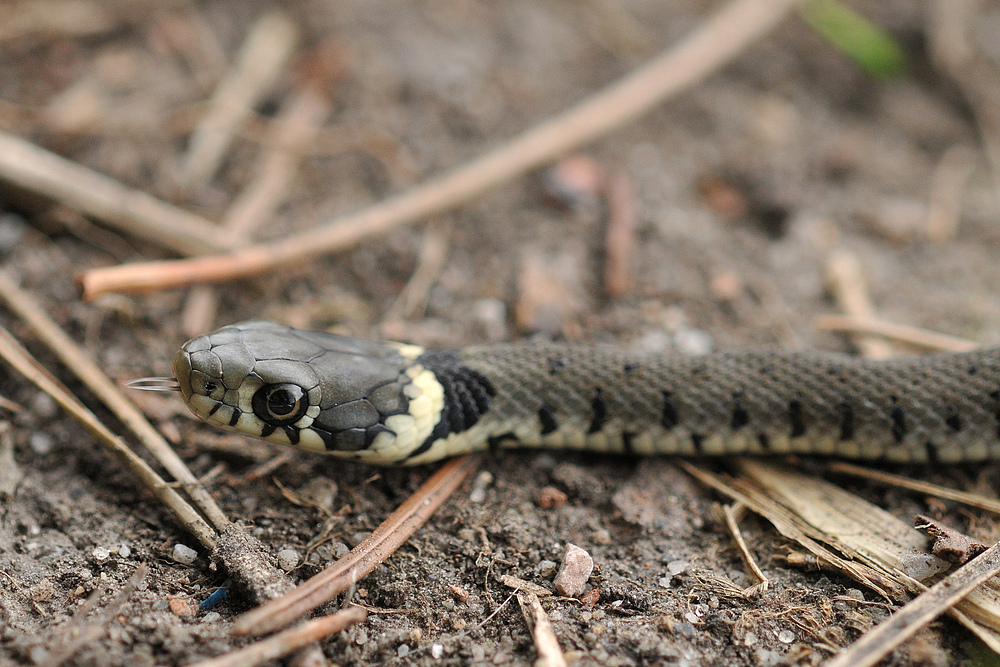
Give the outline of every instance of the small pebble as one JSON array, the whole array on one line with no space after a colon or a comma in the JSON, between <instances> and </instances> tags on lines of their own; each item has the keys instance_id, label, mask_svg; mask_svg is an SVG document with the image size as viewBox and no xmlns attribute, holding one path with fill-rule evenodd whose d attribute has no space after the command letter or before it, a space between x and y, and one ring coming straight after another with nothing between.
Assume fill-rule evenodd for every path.
<instances>
[{"instance_id":1,"label":"small pebble","mask_svg":"<svg viewBox=\"0 0 1000 667\"><path fill-rule=\"evenodd\" d=\"M472 656L474 661L481 661L485 659L485 649L481 645L475 644L472 647Z\"/></svg>"},{"instance_id":2,"label":"small pebble","mask_svg":"<svg viewBox=\"0 0 1000 667\"><path fill-rule=\"evenodd\" d=\"M444 654L444 645L436 643L431 646L431 654L434 659L441 659Z\"/></svg>"},{"instance_id":3,"label":"small pebble","mask_svg":"<svg viewBox=\"0 0 1000 667\"><path fill-rule=\"evenodd\" d=\"M593 570L594 564L592 557L584 549L572 544L568 544L558 573L554 580L555 588L560 595L577 598L584 593L587 582Z\"/></svg>"},{"instance_id":4,"label":"small pebble","mask_svg":"<svg viewBox=\"0 0 1000 667\"><path fill-rule=\"evenodd\" d=\"M703 330L685 327L677 331L674 335L674 346L678 352L685 355L692 356L702 356L711 352L713 348L714 344L712 336Z\"/></svg>"},{"instance_id":5,"label":"small pebble","mask_svg":"<svg viewBox=\"0 0 1000 667\"><path fill-rule=\"evenodd\" d=\"M535 500L536 504L543 510L558 509L567 503L567 494L552 486L544 486L539 492Z\"/></svg>"},{"instance_id":6,"label":"small pebble","mask_svg":"<svg viewBox=\"0 0 1000 667\"><path fill-rule=\"evenodd\" d=\"M104 561L110 556L110 552L107 548L98 546L93 549L92 554L93 558L98 561Z\"/></svg>"},{"instance_id":7,"label":"small pebble","mask_svg":"<svg viewBox=\"0 0 1000 667\"><path fill-rule=\"evenodd\" d=\"M276 554L279 566L284 571L289 572L297 566L300 560L299 554L296 550L288 548L290 549L283 549Z\"/></svg>"},{"instance_id":8,"label":"small pebble","mask_svg":"<svg viewBox=\"0 0 1000 667\"><path fill-rule=\"evenodd\" d=\"M606 546L612 544L612 538L609 530L605 528L599 528L593 532L593 541L597 544Z\"/></svg>"},{"instance_id":9,"label":"small pebble","mask_svg":"<svg viewBox=\"0 0 1000 667\"><path fill-rule=\"evenodd\" d=\"M131 552L130 548L125 544L121 544L118 550L119 556L126 558L130 556Z\"/></svg>"},{"instance_id":10,"label":"small pebble","mask_svg":"<svg viewBox=\"0 0 1000 667\"><path fill-rule=\"evenodd\" d=\"M174 615L180 618L193 618L197 615L198 605L192 600L188 598L174 598L169 600L168 604L171 611Z\"/></svg>"},{"instance_id":11,"label":"small pebble","mask_svg":"<svg viewBox=\"0 0 1000 667\"><path fill-rule=\"evenodd\" d=\"M202 618L202 622L208 624L212 623L216 623L220 621L222 617L220 613L213 611L207 614Z\"/></svg>"},{"instance_id":12,"label":"small pebble","mask_svg":"<svg viewBox=\"0 0 1000 667\"><path fill-rule=\"evenodd\" d=\"M342 542L336 542L333 546L333 553L338 559L346 555L350 552L350 548Z\"/></svg>"},{"instance_id":13,"label":"small pebble","mask_svg":"<svg viewBox=\"0 0 1000 667\"><path fill-rule=\"evenodd\" d=\"M580 597L581 604L586 607L594 607L600 599L600 593L599 589L595 587ZM596 618L599 612L595 612L594 617Z\"/></svg>"},{"instance_id":14,"label":"small pebble","mask_svg":"<svg viewBox=\"0 0 1000 667\"><path fill-rule=\"evenodd\" d=\"M397 656L401 658L405 658L410 653L410 647L405 643L400 645L397 649Z\"/></svg>"},{"instance_id":15,"label":"small pebble","mask_svg":"<svg viewBox=\"0 0 1000 667\"><path fill-rule=\"evenodd\" d=\"M787 629L778 632L777 639L781 642L785 644L790 644L795 641L795 634L791 631Z\"/></svg>"},{"instance_id":16,"label":"small pebble","mask_svg":"<svg viewBox=\"0 0 1000 667\"><path fill-rule=\"evenodd\" d=\"M184 545L179 543L175 545L172 553L172 557L175 562L186 565L194 563L198 556L198 552Z\"/></svg>"},{"instance_id":17,"label":"small pebble","mask_svg":"<svg viewBox=\"0 0 1000 667\"><path fill-rule=\"evenodd\" d=\"M536 566L536 570L539 575L547 579L555 576L558 571L558 564L550 560L541 560Z\"/></svg>"},{"instance_id":18,"label":"small pebble","mask_svg":"<svg viewBox=\"0 0 1000 667\"><path fill-rule=\"evenodd\" d=\"M53 449L53 438L44 432L36 431L29 438L29 446L33 452L39 455L46 455Z\"/></svg>"},{"instance_id":19,"label":"small pebble","mask_svg":"<svg viewBox=\"0 0 1000 667\"><path fill-rule=\"evenodd\" d=\"M686 560L674 560L667 563L667 568L672 576L676 576L686 571L690 565Z\"/></svg>"},{"instance_id":20,"label":"small pebble","mask_svg":"<svg viewBox=\"0 0 1000 667\"><path fill-rule=\"evenodd\" d=\"M23 217L15 213L7 212L0 214L0 253L8 253L16 250L27 228L27 223Z\"/></svg>"},{"instance_id":21,"label":"small pebble","mask_svg":"<svg viewBox=\"0 0 1000 667\"><path fill-rule=\"evenodd\" d=\"M368 642L368 636L367 632L363 629L359 629L356 634L354 640L357 645L362 646Z\"/></svg>"},{"instance_id":22,"label":"small pebble","mask_svg":"<svg viewBox=\"0 0 1000 667\"><path fill-rule=\"evenodd\" d=\"M473 487L469 495L469 500L474 503L483 503L486 499L486 492L488 488L494 481L492 474L487 471L481 471L476 477L473 483Z\"/></svg>"},{"instance_id":23,"label":"small pebble","mask_svg":"<svg viewBox=\"0 0 1000 667\"><path fill-rule=\"evenodd\" d=\"M58 412L58 406L53 398L49 395L40 391L32 397L30 408L34 414L46 420L54 418Z\"/></svg>"}]
</instances>

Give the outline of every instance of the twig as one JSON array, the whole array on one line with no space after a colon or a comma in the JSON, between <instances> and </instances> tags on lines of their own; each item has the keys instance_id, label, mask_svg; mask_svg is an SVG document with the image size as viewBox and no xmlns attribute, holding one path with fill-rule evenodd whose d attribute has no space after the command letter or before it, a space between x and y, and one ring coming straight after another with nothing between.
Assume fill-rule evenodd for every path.
<instances>
[{"instance_id":1,"label":"twig","mask_svg":"<svg viewBox=\"0 0 1000 667\"><path fill-rule=\"evenodd\" d=\"M608 216L605 238L605 260L604 283L605 291L612 297L621 297L630 291L633 281L634 251L636 243L636 224L635 195L630 181L625 173L619 172L609 178L606 187L606 196Z\"/></svg>"},{"instance_id":2,"label":"twig","mask_svg":"<svg viewBox=\"0 0 1000 667\"><path fill-rule=\"evenodd\" d=\"M839 306L847 315L860 318L874 318L875 309L872 304L860 262L856 255L844 248L832 251L827 258L825 270L827 280ZM857 335L853 337L862 355L867 358L880 359L891 357L893 353L891 345L885 340L865 335Z\"/></svg>"},{"instance_id":3,"label":"twig","mask_svg":"<svg viewBox=\"0 0 1000 667\"><path fill-rule=\"evenodd\" d=\"M768 579L760 569L749 549L743 537L736 518L736 508L744 509L741 503L737 502L732 505L724 505L722 509L726 525L735 542L744 562L758 582L753 588L755 595L761 595L767 591L769 584Z\"/></svg>"},{"instance_id":4,"label":"twig","mask_svg":"<svg viewBox=\"0 0 1000 667\"><path fill-rule=\"evenodd\" d=\"M955 501L995 513L1000 514L1000 501L977 494L965 492L918 480L908 478L876 470L872 470L852 464L840 461L828 463L828 469L832 472L872 480L880 483L910 490L923 494Z\"/></svg>"},{"instance_id":5,"label":"twig","mask_svg":"<svg viewBox=\"0 0 1000 667\"><path fill-rule=\"evenodd\" d=\"M260 167L252 182L246 186L224 215L222 223L227 233L238 237L237 245L244 245L262 223L269 219L286 198L301 155L315 139L330 111L330 98L325 92L328 77L322 73L307 80L297 92L284 102L273 122L269 126L269 136L264 140L268 150L259 158Z\"/></svg>"},{"instance_id":6,"label":"twig","mask_svg":"<svg viewBox=\"0 0 1000 667\"><path fill-rule=\"evenodd\" d=\"M428 225L420 248L416 266L409 280L397 299L387 311L385 318L387 320L416 318L422 315L426 307L430 293L444 266L447 259L453 225L450 220L432 222Z\"/></svg>"},{"instance_id":7,"label":"twig","mask_svg":"<svg viewBox=\"0 0 1000 667\"><path fill-rule=\"evenodd\" d=\"M172 262L141 263L88 271L82 278L84 296L87 300L107 291L154 289L206 281L224 281L259 274L283 265L298 263L354 245L369 236L443 212L552 159L558 155L593 140L637 116L713 72L784 19L798 0L733 0L684 41L625 78L578 105L537 125L499 148L463 166L355 214L344 216L276 243L255 246L220 256Z\"/></svg>"},{"instance_id":8,"label":"twig","mask_svg":"<svg viewBox=\"0 0 1000 667\"><path fill-rule=\"evenodd\" d=\"M523 612L527 617L526 607L530 608L534 621L532 632L533 639L538 656L534 663L534 667L566 667L567 663L558 643L549 618L535 593L517 593L517 598Z\"/></svg>"},{"instance_id":9,"label":"twig","mask_svg":"<svg viewBox=\"0 0 1000 667\"><path fill-rule=\"evenodd\" d=\"M36 334L62 361L139 439L142 443L175 479L185 484L185 491L217 530L222 531L229 523L225 515L194 475L159 433L96 364L38 305L36 300L16 286L6 275L0 272L0 300L30 326Z\"/></svg>"},{"instance_id":10,"label":"twig","mask_svg":"<svg viewBox=\"0 0 1000 667\"><path fill-rule=\"evenodd\" d=\"M202 517L145 462L133 452L51 374L35 360L6 329L0 328L0 356L41 390L48 394L65 410L80 422L97 440L111 451L177 518L206 548L213 548L216 538L215 533Z\"/></svg>"},{"instance_id":11,"label":"twig","mask_svg":"<svg viewBox=\"0 0 1000 667\"><path fill-rule=\"evenodd\" d=\"M184 186L199 185L209 180L216 171L233 136L249 115L252 108L273 84L294 47L297 37L294 23L282 13L276 11L265 15L253 25L239 52L234 66L216 89L208 106L208 111L192 135L188 152L183 165L181 180Z\"/></svg>"},{"instance_id":12,"label":"twig","mask_svg":"<svg viewBox=\"0 0 1000 667\"><path fill-rule=\"evenodd\" d=\"M330 615L311 620L241 649L215 658L190 664L189 667L239 667L255 665L287 656L298 649L311 643L322 639L365 620L368 612L362 607L355 606Z\"/></svg>"},{"instance_id":13,"label":"twig","mask_svg":"<svg viewBox=\"0 0 1000 667\"><path fill-rule=\"evenodd\" d=\"M269 127L269 135L265 142L267 149L259 159L260 167L256 175L231 205L223 217L222 224L224 232L236 246L248 245L259 226L271 217L286 197L297 169L300 155L315 138L330 110L330 100L323 93L331 72L323 66L322 57L316 56L317 65L313 74L296 93L284 101L282 108ZM209 329L215 318L218 302L212 287L197 286L186 299L181 318L183 332L192 337Z\"/></svg>"},{"instance_id":14,"label":"twig","mask_svg":"<svg viewBox=\"0 0 1000 667\"><path fill-rule=\"evenodd\" d=\"M366 539L339 561L283 596L246 613L235 621L231 632L236 635L262 635L287 625L302 615L327 602L365 576L388 557L415 532L479 465L481 459L480 455L467 455L448 462L426 481Z\"/></svg>"},{"instance_id":15,"label":"twig","mask_svg":"<svg viewBox=\"0 0 1000 667\"><path fill-rule=\"evenodd\" d=\"M865 634L845 651L826 663L824 667L871 667L926 625L951 608L976 588L1000 572L1000 541L964 566L907 604L889 618Z\"/></svg>"},{"instance_id":16,"label":"twig","mask_svg":"<svg viewBox=\"0 0 1000 667\"><path fill-rule=\"evenodd\" d=\"M831 314L824 314L816 318L814 325L817 329L874 335L929 349L953 352L969 352L981 347L977 342L921 328L888 322L874 317Z\"/></svg>"},{"instance_id":17,"label":"twig","mask_svg":"<svg viewBox=\"0 0 1000 667\"><path fill-rule=\"evenodd\" d=\"M30 191L51 198L124 232L154 241L185 256L225 250L229 244L216 226L208 220L173 206L142 192L128 188L120 182L90 170L0 130L0 178Z\"/></svg>"}]
</instances>

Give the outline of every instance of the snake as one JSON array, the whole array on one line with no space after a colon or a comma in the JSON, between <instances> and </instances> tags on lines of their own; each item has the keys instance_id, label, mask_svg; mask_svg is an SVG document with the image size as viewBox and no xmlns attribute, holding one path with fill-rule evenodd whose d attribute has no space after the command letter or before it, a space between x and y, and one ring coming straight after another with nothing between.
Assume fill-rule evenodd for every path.
<instances>
[{"instance_id":1,"label":"snake","mask_svg":"<svg viewBox=\"0 0 1000 667\"><path fill-rule=\"evenodd\" d=\"M253 320L228 326L185 342L173 359L173 374L185 405L198 417L222 429L309 451L380 465L413 465L494 447L544 448L641 455L661 454L694 456L800 454L907 463L959 463L1000 459L1000 348L875 360L828 352L740 349L697 355L632 353L612 347L550 343L499 343L444 349L362 339Z\"/></svg>"}]
</instances>

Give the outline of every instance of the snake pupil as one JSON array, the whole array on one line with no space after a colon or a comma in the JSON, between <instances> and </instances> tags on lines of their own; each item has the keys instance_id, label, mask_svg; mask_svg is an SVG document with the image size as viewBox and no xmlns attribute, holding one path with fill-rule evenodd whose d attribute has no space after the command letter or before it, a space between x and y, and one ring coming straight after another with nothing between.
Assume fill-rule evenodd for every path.
<instances>
[{"instance_id":1,"label":"snake pupil","mask_svg":"<svg viewBox=\"0 0 1000 667\"><path fill-rule=\"evenodd\" d=\"M270 425L280 426L292 423L298 420L308 407L305 391L297 385L289 383L275 385L267 385L259 389L252 398L252 405L255 415Z\"/></svg>"},{"instance_id":2,"label":"snake pupil","mask_svg":"<svg viewBox=\"0 0 1000 667\"><path fill-rule=\"evenodd\" d=\"M268 396L268 409L272 414L283 417L288 415L295 407L296 400L292 393L286 389L277 389Z\"/></svg>"}]
</instances>

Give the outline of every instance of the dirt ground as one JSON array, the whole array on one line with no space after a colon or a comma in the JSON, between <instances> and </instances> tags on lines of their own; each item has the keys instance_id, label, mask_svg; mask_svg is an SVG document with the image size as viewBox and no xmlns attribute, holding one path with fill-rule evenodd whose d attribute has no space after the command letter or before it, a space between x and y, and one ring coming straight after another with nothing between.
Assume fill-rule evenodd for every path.
<instances>
[{"instance_id":1,"label":"dirt ground","mask_svg":"<svg viewBox=\"0 0 1000 667\"><path fill-rule=\"evenodd\" d=\"M591 188L567 208L551 201L551 176L532 173L432 221L370 238L348 252L214 289L219 306L210 326L257 318L441 347L545 336L677 352L746 345L852 351L848 337L816 328L816 316L837 311L823 277L831 255L845 250L858 261L880 317L996 345L1000 340L1000 244L994 176L980 137L997 132L969 101L968 81L956 82L929 54L935 3L849 2L896 37L911 59L904 76L876 82L794 15L713 76L583 150L609 180L627 184L636 220L631 287L612 297L604 284L606 207ZM330 113L302 161L283 205L257 236L269 240L376 202L468 160L620 78L698 27L719 2L309 2L25 2L0 7L0 128L142 191L219 220L254 176L268 125L318 56L335 65L323 89ZM744 521L751 548L773 585L754 603L727 596L719 582L752 583L731 540L712 517L715 498L668 461L552 452L500 452L395 555L358 586L354 600L370 608L369 620L323 644L330 664L527 665L536 658L529 628L500 576L511 575L548 587L567 542L592 554L598 602L543 598L563 652L576 665L816 665L888 615L894 606L838 574L788 566L788 546L765 522ZM138 591L111 613L104 630L65 665L177 665L211 657L245 643L228 635L229 624L247 605L239 597L193 617L186 613L224 580L202 549L191 564L175 562L175 544L198 545L85 431L18 375L0 374L0 395L23 409L3 409L16 445L0 507L0 664L43 664L80 626L69 617L98 589L102 610L141 562L152 568ZM380 470L250 443L194 422L174 395L135 396L227 512L273 549L306 558L291 574L303 580L359 542L435 469ZM102 228L57 204L5 185L0 190L0 250L3 266L118 380L169 373L170 358L184 339L190 289L80 301L75 280L82 269L172 255L155 245ZM299 33L294 55L209 182L185 189L179 183L190 134L252 24L274 8L289 16ZM891 655L888 665L995 664L995 658L959 626L942 619ZM909 523L915 513L932 513L987 542L1000 537L995 519L895 491L837 480ZM894 468L899 473L993 494L1000 468L988 466ZM975 19L968 39L991 69L1000 68L1000 10L990 4ZM119 425L5 312L0 319L114 428ZM398 300L433 243L444 248L443 263L412 306ZM941 234L927 232L927 220L943 211L960 225ZM544 510L538 497L549 486L566 495L566 503ZM259 479L250 474L281 453L289 460Z\"/></svg>"}]
</instances>

